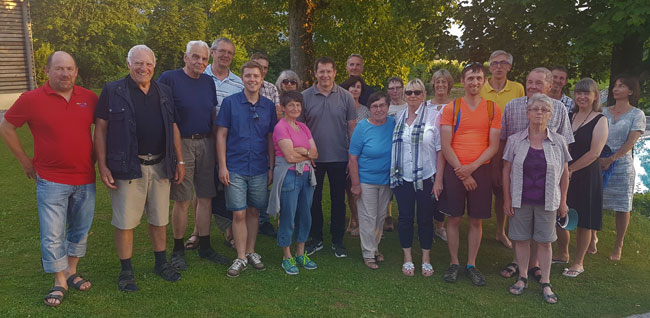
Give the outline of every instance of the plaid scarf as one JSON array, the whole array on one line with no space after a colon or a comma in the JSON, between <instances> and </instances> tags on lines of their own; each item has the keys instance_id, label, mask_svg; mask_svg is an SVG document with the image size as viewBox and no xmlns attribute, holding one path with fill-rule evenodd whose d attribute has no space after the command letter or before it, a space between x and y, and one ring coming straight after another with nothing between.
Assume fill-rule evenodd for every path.
<instances>
[{"instance_id":1,"label":"plaid scarf","mask_svg":"<svg viewBox=\"0 0 650 318\"><path fill-rule=\"evenodd\" d=\"M423 141L425 125L424 120L426 116L427 107L423 102L416 112L416 118L412 124L411 135L411 146L413 183L416 191L423 189L423 171L420 147ZM406 123L406 119L408 115L408 108L398 113L396 125L393 133L391 158L390 179L390 187L394 188L402 184L403 180L402 169L402 148L403 142L402 137Z\"/></svg>"}]
</instances>

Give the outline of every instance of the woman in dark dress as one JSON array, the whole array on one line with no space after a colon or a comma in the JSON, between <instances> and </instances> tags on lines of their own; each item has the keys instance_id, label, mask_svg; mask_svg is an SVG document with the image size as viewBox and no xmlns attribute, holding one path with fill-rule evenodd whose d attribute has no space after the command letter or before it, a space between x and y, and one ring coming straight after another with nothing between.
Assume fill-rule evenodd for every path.
<instances>
[{"instance_id":1,"label":"woman in dark dress","mask_svg":"<svg viewBox=\"0 0 650 318\"><path fill-rule=\"evenodd\" d=\"M576 210L578 214L577 245L574 260L570 267L564 269L563 275L569 277L576 277L584 271L583 261L592 237L596 232L602 228L602 176L599 163L597 160L606 142L608 133L608 123L606 117L601 114L598 86L596 82L588 77L576 83L574 94L576 106L570 117L575 138L575 142L569 145L570 154L573 159L569 164L569 172L570 180L567 198L568 206Z\"/></svg>"}]
</instances>

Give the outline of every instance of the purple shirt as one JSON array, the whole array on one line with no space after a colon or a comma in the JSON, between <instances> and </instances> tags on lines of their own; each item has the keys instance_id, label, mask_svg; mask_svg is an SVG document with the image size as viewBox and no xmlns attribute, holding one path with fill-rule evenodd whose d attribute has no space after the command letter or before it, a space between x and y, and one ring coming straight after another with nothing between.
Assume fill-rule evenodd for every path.
<instances>
[{"instance_id":1,"label":"purple shirt","mask_svg":"<svg viewBox=\"0 0 650 318\"><path fill-rule=\"evenodd\" d=\"M545 193L546 171L547 165L543 149L536 149L530 147L523 164L523 177L522 204L539 205L544 206L545 200Z\"/></svg>"}]
</instances>

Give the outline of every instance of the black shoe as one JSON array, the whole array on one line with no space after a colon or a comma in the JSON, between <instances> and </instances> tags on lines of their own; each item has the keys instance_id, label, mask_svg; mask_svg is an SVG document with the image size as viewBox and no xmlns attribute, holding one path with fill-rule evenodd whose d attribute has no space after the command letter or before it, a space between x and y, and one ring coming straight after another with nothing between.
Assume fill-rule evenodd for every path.
<instances>
[{"instance_id":1,"label":"black shoe","mask_svg":"<svg viewBox=\"0 0 650 318\"><path fill-rule=\"evenodd\" d=\"M305 249L305 253L306 251L307 255L311 255L318 251L322 250L323 248L323 244L322 240L317 241L313 240L311 240L306 244Z\"/></svg>"},{"instance_id":2,"label":"black shoe","mask_svg":"<svg viewBox=\"0 0 650 318\"><path fill-rule=\"evenodd\" d=\"M183 271L187 270L188 267L184 256L184 252L179 251L177 252L173 252L170 259L170 264L178 271Z\"/></svg>"},{"instance_id":3,"label":"black shoe","mask_svg":"<svg viewBox=\"0 0 650 318\"><path fill-rule=\"evenodd\" d=\"M120 291L127 292L134 292L139 290L139 289L135 282L134 275L133 271L123 271L119 273L118 282L118 287Z\"/></svg>"},{"instance_id":4,"label":"black shoe","mask_svg":"<svg viewBox=\"0 0 650 318\"><path fill-rule=\"evenodd\" d=\"M181 274L169 263L167 262L158 267L154 267L154 273L155 273L165 280L172 282L173 282L177 281L181 279Z\"/></svg>"},{"instance_id":5,"label":"black shoe","mask_svg":"<svg viewBox=\"0 0 650 318\"><path fill-rule=\"evenodd\" d=\"M447 282L452 283L456 282L458 276L459 268L459 264L451 264L447 270L444 275L444 280Z\"/></svg>"},{"instance_id":6,"label":"black shoe","mask_svg":"<svg viewBox=\"0 0 650 318\"><path fill-rule=\"evenodd\" d=\"M209 249L203 250L199 248L198 253L200 258L201 258L217 263L224 265L229 265L232 261L221 255L211 248Z\"/></svg>"},{"instance_id":7,"label":"black shoe","mask_svg":"<svg viewBox=\"0 0 650 318\"><path fill-rule=\"evenodd\" d=\"M485 278L481 272L475 267L470 267L470 268L466 270L470 279L474 285L478 286L482 286L486 285L486 281Z\"/></svg>"},{"instance_id":8,"label":"black shoe","mask_svg":"<svg viewBox=\"0 0 650 318\"><path fill-rule=\"evenodd\" d=\"M338 258L343 258L347 257L347 251L342 243L333 243L332 246L332 250L334 251L334 255Z\"/></svg>"},{"instance_id":9,"label":"black shoe","mask_svg":"<svg viewBox=\"0 0 650 318\"><path fill-rule=\"evenodd\" d=\"M258 233L266 235L270 237L277 237L277 233L270 222L267 221L261 224L260 224L259 228Z\"/></svg>"}]
</instances>

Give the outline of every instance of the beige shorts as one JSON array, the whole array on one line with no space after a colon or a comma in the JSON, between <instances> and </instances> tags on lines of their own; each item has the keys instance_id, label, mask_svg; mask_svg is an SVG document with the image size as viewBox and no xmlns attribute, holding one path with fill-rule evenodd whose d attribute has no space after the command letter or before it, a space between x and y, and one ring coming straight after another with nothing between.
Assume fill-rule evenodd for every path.
<instances>
[{"instance_id":1,"label":"beige shorts","mask_svg":"<svg viewBox=\"0 0 650 318\"><path fill-rule=\"evenodd\" d=\"M172 184L171 193L171 200L178 201L188 201L192 199L195 190L197 197L204 198L211 198L216 196L216 191L214 178L216 145L214 138L188 139L181 139L183 158L185 165L185 176L181 184Z\"/></svg>"},{"instance_id":2,"label":"beige shorts","mask_svg":"<svg viewBox=\"0 0 650 318\"><path fill-rule=\"evenodd\" d=\"M148 223L155 226L164 226L168 224L169 220L169 209L170 179L163 178L165 166L163 161L154 165L141 165L142 174L142 178L130 180L114 180L118 189L110 190L110 196L113 210L112 225L119 229L124 230L132 229L139 225L142 218L143 212L146 214Z\"/></svg>"},{"instance_id":3,"label":"beige shorts","mask_svg":"<svg viewBox=\"0 0 650 318\"><path fill-rule=\"evenodd\" d=\"M543 206L531 205L522 204L521 208L515 208L515 213L513 217L510 216L508 237L512 240L525 241L532 239L537 242L542 243L548 243L553 242L557 239L555 226L557 213L554 211L545 211Z\"/></svg>"}]
</instances>

